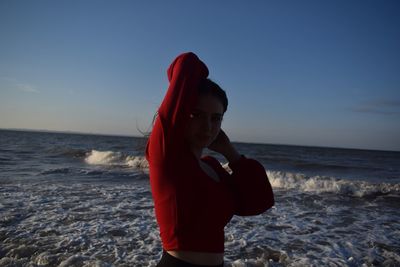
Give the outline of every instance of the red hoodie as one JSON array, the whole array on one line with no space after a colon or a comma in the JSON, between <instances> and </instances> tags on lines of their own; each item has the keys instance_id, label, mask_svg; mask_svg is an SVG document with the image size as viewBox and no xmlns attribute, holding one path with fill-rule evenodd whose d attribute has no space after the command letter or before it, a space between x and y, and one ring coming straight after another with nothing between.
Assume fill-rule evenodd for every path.
<instances>
[{"instance_id":1,"label":"red hoodie","mask_svg":"<svg viewBox=\"0 0 400 267\"><path fill-rule=\"evenodd\" d=\"M208 77L208 67L193 53L184 53L177 57L170 66L168 70L169 88L160 107L147 145L146 156L150 166L150 183L155 206L156 217L159 225L164 250L175 250L220 253L224 252L224 227L229 222L233 215L258 215L274 205L273 193L264 168L259 162L242 156L239 160L229 164L233 174L228 173L215 158L209 156L201 158L204 162L210 165L218 174L220 181L216 182L202 170L197 160L190 150L184 139L184 132L185 126L188 122L191 109L196 103L198 96L198 87L201 81Z\"/></svg>"}]
</instances>

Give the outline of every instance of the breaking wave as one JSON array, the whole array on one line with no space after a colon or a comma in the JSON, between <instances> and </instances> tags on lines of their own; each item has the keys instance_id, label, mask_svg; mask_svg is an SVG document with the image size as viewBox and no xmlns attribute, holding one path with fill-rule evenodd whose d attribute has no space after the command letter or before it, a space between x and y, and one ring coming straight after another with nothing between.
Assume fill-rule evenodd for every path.
<instances>
[{"instance_id":1,"label":"breaking wave","mask_svg":"<svg viewBox=\"0 0 400 267\"><path fill-rule=\"evenodd\" d=\"M273 188L288 189L292 189L305 192L324 193L333 193L356 196L357 197L364 197L384 195L392 194L396 195L400 195L400 184L382 183L372 183L364 181L356 181L334 178L335 177L314 176L310 177L303 174L277 171L266 171L270 182Z\"/></svg>"},{"instance_id":2,"label":"breaking wave","mask_svg":"<svg viewBox=\"0 0 400 267\"><path fill-rule=\"evenodd\" d=\"M335 177L317 176L310 176L300 173L295 173L280 171L267 171L266 172L272 187L276 189L297 190L302 192L317 193L331 193L354 196L357 197L375 197L381 195L400 195L400 184L384 183L374 183L365 181L357 180L340 179ZM149 164L144 156L135 156L127 155L121 152L92 150L91 152L86 153L85 162L90 165L114 166L131 168L143 170L147 172L149 167ZM223 164L223 167L229 172L231 172L227 164Z\"/></svg>"},{"instance_id":3,"label":"breaking wave","mask_svg":"<svg viewBox=\"0 0 400 267\"><path fill-rule=\"evenodd\" d=\"M106 151L101 151L93 150L86 154L85 162L88 164L93 165L117 166L121 166L132 167L138 169L148 169L148 163L144 156L133 156L124 154L120 152Z\"/></svg>"}]
</instances>

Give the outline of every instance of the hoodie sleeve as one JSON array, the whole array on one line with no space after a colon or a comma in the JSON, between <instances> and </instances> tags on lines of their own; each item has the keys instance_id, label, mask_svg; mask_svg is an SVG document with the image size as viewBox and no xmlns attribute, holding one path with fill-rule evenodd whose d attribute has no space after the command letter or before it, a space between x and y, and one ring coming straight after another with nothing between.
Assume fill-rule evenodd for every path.
<instances>
[{"instance_id":1,"label":"hoodie sleeve","mask_svg":"<svg viewBox=\"0 0 400 267\"><path fill-rule=\"evenodd\" d=\"M235 214L241 216L259 215L274 205L274 197L273 192L264 168L259 162L253 159L247 158L245 156L241 156L241 158L237 161L228 165L232 171L231 175L233 188L235 195Z\"/></svg>"},{"instance_id":2,"label":"hoodie sleeve","mask_svg":"<svg viewBox=\"0 0 400 267\"><path fill-rule=\"evenodd\" d=\"M166 155L175 151L182 147L185 126L189 118L190 113L198 98L198 87L202 80L206 79L209 73L206 65L192 52L188 52L180 55L175 59L169 67L167 72L169 81L169 86L158 112L158 116L156 119L147 148L146 156L154 161L164 160Z\"/></svg>"}]
</instances>

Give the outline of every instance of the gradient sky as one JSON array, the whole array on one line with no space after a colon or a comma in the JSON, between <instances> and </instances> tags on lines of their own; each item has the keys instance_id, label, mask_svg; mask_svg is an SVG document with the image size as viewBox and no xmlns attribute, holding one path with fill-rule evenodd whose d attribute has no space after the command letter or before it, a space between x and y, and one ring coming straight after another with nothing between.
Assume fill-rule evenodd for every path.
<instances>
[{"instance_id":1,"label":"gradient sky","mask_svg":"<svg viewBox=\"0 0 400 267\"><path fill-rule=\"evenodd\" d=\"M193 51L208 65L211 77L227 91L230 103L222 126L233 141L392 150L400 150L400 1L344 1L110 1L36 1L0 0L0 128L40 129L139 136L137 129L147 130L168 86L166 70L173 59L182 52Z\"/></svg>"}]
</instances>

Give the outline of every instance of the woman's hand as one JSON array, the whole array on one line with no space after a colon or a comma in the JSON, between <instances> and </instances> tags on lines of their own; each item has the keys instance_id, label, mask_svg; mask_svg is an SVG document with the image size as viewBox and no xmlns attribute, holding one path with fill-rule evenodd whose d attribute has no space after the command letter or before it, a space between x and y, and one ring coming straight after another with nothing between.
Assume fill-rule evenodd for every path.
<instances>
[{"instance_id":1,"label":"woman's hand","mask_svg":"<svg viewBox=\"0 0 400 267\"><path fill-rule=\"evenodd\" d=\"M222 154L229 162L233 162L239 159L240 155L233 146L230 141L230 140L223 130L221 129L218 135L214 141L207 148L218 153Z\"/></svg>"}]
</instances>

